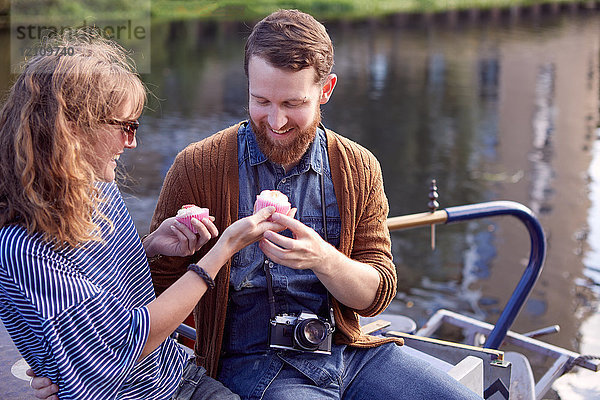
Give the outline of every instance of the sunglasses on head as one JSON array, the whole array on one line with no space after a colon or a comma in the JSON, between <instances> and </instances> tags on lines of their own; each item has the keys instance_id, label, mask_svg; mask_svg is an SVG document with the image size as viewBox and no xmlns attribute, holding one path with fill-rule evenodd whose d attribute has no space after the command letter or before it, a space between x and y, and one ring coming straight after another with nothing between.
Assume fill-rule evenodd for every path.
<instances>
[{"instance_id":1,"label":"sunglasses on head","mask_svg":"<svg viewBox=\"0 0 600 400\"><path fill-rule=\"evenodd\" d=\"M109 120L105 123L112 125L117 125L121 126L122 131L125 136L126 134L126 144L129 145L133 144L135 137L136 132L140 124L138 120L130 121Z\"/></svg>"}]
</instances>

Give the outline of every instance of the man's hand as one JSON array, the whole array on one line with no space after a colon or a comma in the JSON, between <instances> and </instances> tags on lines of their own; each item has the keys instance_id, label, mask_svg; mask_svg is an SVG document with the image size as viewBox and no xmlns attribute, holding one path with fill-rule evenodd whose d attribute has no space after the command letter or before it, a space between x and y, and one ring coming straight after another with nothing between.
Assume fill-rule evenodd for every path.
<instances>
[{"instance_id":1,"label":"man's hand","mask_svg":"<svg viewBox=\"0 0 600 400\"><path fill-rule=\"evenodd\" d=\"M333 246L321 238L319 234L309 227L298 221L281 214L275 214L272 218L273 222L289 228L293 234L293 238L286 237L271 231L265 232L259 245L264 254L271 260L279 264L295 269L311 269L335 299L355 310L363 310L368 308L373 302L379 286L379 274L371 265L353 260L341 253Z\"/></svg>"},{"instance_id":2,"label":"man's hand","mask_svg":"<svg viewBox=\"0 0 600 400\"><path fill-rule=\"evenodd\" d=\"M293 238L289 238L274 232L270 231L265 232L264 236L259 245L264 254L271 260L279 264L295 269L312 269L315 273L318 272L326 273L332 252L338 252L335 248L321 238L317 232L297 220L281 214L276 214L272 216L272 221L292 230Z\"/></svg>"},{"instance_id":3,"label":"man's hand","mask_svg":"<svg viewBox=\"0 0 600 400\"><path fill-rule=\"evenodd\" d=\"M170 256L189 256L193 254L211 239L218 236L218 230L213 222L214 217L204 218L200 221L194 218L190 221L199 233L195 234L183 224L177 221L175 217L170 218L165 219L157 229L145 238L143 244L149 257L159 254Z\"/></svg>"},{"instance_id":4,"label":"man's hand","mask_svg":"<svg viewBox=\"0 0 600 400\"><path fill-rule=\"evenodd\" d=\"M30 383L31 388L34 389L34 393L35 397L39 399L54 400L58 400L58 396L56 394L59 389L57 385L52 383L49 378L43 377L37 377L32 369L28 369L25 373L29 376L33 378Z\"/></svg>"}]
</instances>

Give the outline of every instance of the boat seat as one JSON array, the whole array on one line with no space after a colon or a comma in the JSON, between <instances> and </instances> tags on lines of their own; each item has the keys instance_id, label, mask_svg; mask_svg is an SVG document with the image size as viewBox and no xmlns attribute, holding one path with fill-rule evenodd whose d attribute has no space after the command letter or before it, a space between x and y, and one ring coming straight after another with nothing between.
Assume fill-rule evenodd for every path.
<instances>
[{"instance_id":1,"label":"boat seat","mask_svg":"<svg viewBox=\"0 0 600 400\"><path fill-rule=\"evenodd\" d=\"M27 363L24 358L19 358L11 367L11 372L13 376L21 380L28 381L31 379L27 374L26 376L26 372L29 368L29 365Z\"/></svg>"},{"instance_id":2,"label":"boat seat","mask_svg":"<svg viewBox=\"0 0 600 400\"><path fill-rule=\"evenodd\" d=\"M510 400L528 400L536 398L535 393L535 380L529 361L523 354L510 351L504 353L505 360L512 364L512 370L510 384Z\"/></svg>"}]
</instances>

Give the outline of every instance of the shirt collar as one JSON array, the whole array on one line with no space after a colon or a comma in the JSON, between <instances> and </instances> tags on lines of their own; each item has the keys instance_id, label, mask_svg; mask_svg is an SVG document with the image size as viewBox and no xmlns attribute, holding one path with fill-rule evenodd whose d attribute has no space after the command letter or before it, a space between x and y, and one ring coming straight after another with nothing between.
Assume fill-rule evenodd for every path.
<instances>
[{"instance_id":1,"label":"shirt collar","mask_svg":"<svg viewBox=\"0 0 600 400\"><path fill-rule=\"evenodd\" d=\"M249 124L249 120L245 125L244 132L246 139L246 144L250 161L250 165L253 166L260 164L268 160L266 156L262 152L260 149L250 123Z\"/></svg>"},{"instance_id":2,"label":"shirt collar","mask_svg":"<svg viewBox=\"0 0 600 400\"><path fill-rule=\"evenodd\" d=\"M325 127L320 123L315 138L309 147L307 151L302 157L299 163L293 168L299 173L304 173L310 168L321 175L322 170L322 163L323 151L326 145ZM245 133L250 165L253 166L269 161L260 149L250 123L247 123L245 127Z\"/></svg>"}]
</instances>

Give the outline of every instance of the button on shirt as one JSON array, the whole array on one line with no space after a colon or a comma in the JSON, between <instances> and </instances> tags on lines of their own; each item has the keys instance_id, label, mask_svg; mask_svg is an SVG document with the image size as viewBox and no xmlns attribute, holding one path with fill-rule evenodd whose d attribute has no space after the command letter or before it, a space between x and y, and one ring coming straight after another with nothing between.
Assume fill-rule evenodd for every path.
<instances>
[{"instance_id":1,"label":"button on shirt","mask_svg":"<svg viewBox=\"0 0 600 400\"><path fill-rule=\"evenodd\" d=\"M270 313L264 265L268 263L271 271L276 313L297 314L302 311L308 311L329 319L326 289L311 270L296 270L268 261L259 247L257 242L239 251L233 258L230 279L230 295L219 379L240 395L247 396L265 387L275 376L284 361L317 380L335 373L342 349L334 349L332 356L291 351L270 350L268 343ZM323 176L328 241L335 247L339 246L341 224L327 154L326 136L322 127L318 128L315 139L298 164L286 173L282 167L269 161L259 148L254 134L249 124L244 124L238 132L239 198L239 219L251 215L256 197L263 190L278 190L287 196L292 206L298 209L295 218L325 237L322 210L321 176ZM287 230L280 234L291 237L291 232Z\"/></svg>"}]
</instances>

